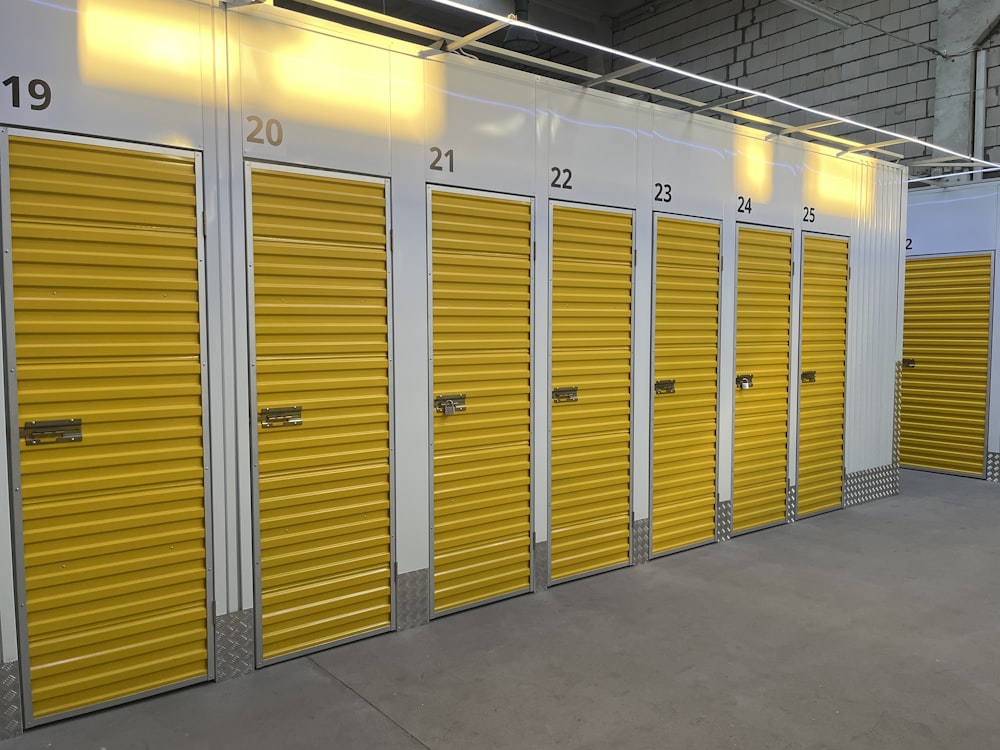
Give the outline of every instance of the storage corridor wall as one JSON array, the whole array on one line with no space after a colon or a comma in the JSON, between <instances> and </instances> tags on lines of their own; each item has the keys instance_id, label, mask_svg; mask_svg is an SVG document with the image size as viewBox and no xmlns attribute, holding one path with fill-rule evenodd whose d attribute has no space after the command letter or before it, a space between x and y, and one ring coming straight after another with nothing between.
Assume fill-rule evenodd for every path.
<instances>
[{"instance_id":1,"label":"storage corridor wall","mask_svg":"<svg viewBox=\"0 0 1000 750\"><path fill-rule=\"evenodd\" d=\"M270 660L387 629L391 624L390 445L386 181L346 179L319 172L254 166L247 169L251 202L248 236L252 238L258 474L258 661Z\"/></svg>"},{"instance_id":2,"label":"storage corridor wall","mask_svg":"<svg viewBox=\"0 0 1000 750\"><path fill-rule=\"evenodd\" d=\"M13 444L15 533L20 546L19 583L26 595L26 611L21 610L21 662L26 724L205 678L209 675L201 305L197 161L192 153L114 148L92 142L9 137L12 253L12 289L7 289L8 357L12 366L10 415Z\"/></svg>"},{"instance_id":3,"label":"storage corridor wall","mask_svg":"<svg viewBox=\"0 0 1000 750\"><path fill-rule=\"evenodd\" d=\"M801 315L801 374L797 492L797 513L799 517L840 507L843 499L847 308L848 300L848 241L843 238L803 235L803 285Z\"/></svg>"},{"instance_id":4,"label":"storage corridor wall","mask_svg":"<svg viewBox=\"0 0 1000 750\"><path fill-rule=\"evenodd\" d=\"M626 564L630 561L631 317L633 254L632 213L553 204L551 217L552 271L552 325L551 566L550 579L557 581Z\"/></svg>"},{"instance_id":5,"label":"storage corridor wall","mask_svg":"<svg viewBox=\"0 0 1000 750\"><path fill-rule=\"evenodd\" d=\"M431 231L433 387L433 612L438 614L531 590L530 410L532 205L530 200L432 189L431 194Z\"/></svg>"},{"instance_id":6,"label":"storage corridor wall","mask_svg":"<svg viewBox=\"0 0 1000 750\"><path fill-rule=\"evenodd\" d=\"M985 467L988 379L990 343L991 293L993 284L992 253L931 257L911 257L906 260L903 345L903 370L900 427L900 461L905 466L984 477Z\"/></svg>"},{"instance_id":7,"label":"storage corridor wall","mask_svg":"<svg viewBox=\"0 0 1000 750\"><path fill-rule=\"evenodd\" d=\"M733 509L733 531L739 532L783 522L785 518L787 479L792 253L792 235L787 231L739 226L738 232L736 335L736 371ZM743 387L738 382L748 377Z\"/></svg>"},{"instance_id":8,"label":"storage corridor wall","mask_svg":"<svg viewBox=\"0 0 1000 750\"><path fill-rule=\"evenodd\" d=\"M715 529L718 405L719 288L721 243L720 224L659 216L656 220L656 244L654 314L654 381L653 410L651 554L660 554L715 540Z\"/></svg>"}]
</instances>

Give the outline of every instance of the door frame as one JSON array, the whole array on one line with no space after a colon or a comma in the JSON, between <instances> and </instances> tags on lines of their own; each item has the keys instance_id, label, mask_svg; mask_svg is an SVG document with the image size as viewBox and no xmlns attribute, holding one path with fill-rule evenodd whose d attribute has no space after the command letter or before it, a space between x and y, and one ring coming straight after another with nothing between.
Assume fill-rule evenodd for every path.
<instances>
[{"instance_id":1,"label":"door frame","mask_svg":"<svg viewBox=\"0 0 1000 750\"><path fill-rule=\"evenodd\" d=\"M247 158L244 162L244 216L247 305L246 315L247 325L249 408L248 420L250 427L254 601L254 657L257 668L306 655L394 630L396 626L396 589L394 572L396 568L396 496L393 321L392 234L389 178L340 172L327 169L276 163ZM385 627L286 654L265 659L263 653L262 566L260 516L260 486L256 334L253 211L253 175L254 171L338 179L382 185L385 199L386 262L387 354L389 434L390 606L390 625Z\"/></svg>"},{"instance_id":2,"label":"door frame","mask_svg":"<svg viewBox=\"0 0 1000 750\"><path fill-rule=\"evenodd\" d=\"M900 468L954 476L986 480L989 449L991 402L991 388L994 374L991 367L994 353L994 319L996 311L997 249L971 251L926 253L907 255L903 256L904 270L904 306L905 304L905 263L910 260L959 258L963 257L982 256L990 256L990 306L988 324L988 344L986 358L987 366L983 453L982 472L978 474L920 467L900 463ZM905 337L905 313L904 311L903 330ZM900 392L903 389L900 375Z\"/></svg>"},{"instance_id":3,"label":"door frame","mask_svg":"<svg viewBox=\"0 0 1000 750\"><path fill-rule=\"evenodd\" d=\"M800 373L796 406L798 413L797 427L795 438L796 445L795 482L792 486L796 487L794 520L797 521L835 511L846 507L845 492L846 488L847 430L848 409L847 386L850 363L848 357L850 349L851 277L854 244L850 235L823 232L811 230L800 230L799 241L798 308L799 323L798 328L798 369ZM847 282L845 318L844 393L844 405L842 417L842 430L841 493L841 501L839 506L800 515L798 502L799 468L801 458L801 437L802 399L801 376L803 352L803 325L804 289L806 278L805 255L805 244L808 237L824 239L843 240L847 242Z\"/></svg>"},{"instance_id":4,"label":"door frame","mask_svg":"<svg viewBox=\"0 0 1000 750\"><path fill-rule=\"evenodd\" d=\"M2 280L2 304L6 397L8 429L9 494L13 548L17 638L24 727L28 728L126 703L212 680L215 676L214 602L215 598L213 571L214 552L211 453L211 406L209 385L210 351L208 346L205 244L205 228L203 155L199 150L129 142L112 139L15 128L0 128L0 245L3 249ZM203 466L204 536L206 582L206 675L40 718L34 718L30 669L23 519L21 498L20 427L14 311L13 256L9 136L22 137L61 143L102 147L134 152L193 158L197 240L199 325L201 416Z\"/></svg>"},{"instance_id":5,"label":"door frame","mask_svg":"<svg viewBox=\"0 0 1000 750\"><path fill-rule=\"evenodd\" d=\"M536 416L532 407L537 385L536 348L537 343L536 276L536 199L531 196L467 188L429 182L424 185L426 226L425 259L426 265L428 389L427 398L428 418L428 611L430 620L475 608L535 591L535 532L534 453ZM433 278L433 193L443 193L524 203L528 205L531 249L529 264L529 424L528 428L529 444L529 588L504 594L437 612L435 610L435 487L434 461L435 455L433 407L434 397L434 342L433 335L434 313Z\"/></svg>"},{"instance_id":6,"label":"door frame","mask_svg":"<svg viewBox=\"0 0 1000 750\"><path fill-rule=\"evenodd\" d=\"M722 299L723 292L722 279L724 239L723 235L724 223L722 219L686 215L653 210L652 215L652 233L650 295L650 384L656 383L656 325L658 300L657 293L659 218L672 219L716 225L719 229L719 247L717 273L718 285L718 306L716 331L717 347L715 466L714 482L715 486L714 522L713 529L718 529L719 501L720 431L722 375L721 359ZM649 454L648 458L649 480L649 542L648 559L654 559L719 542L718 534L714 533L712 539L657 553L653 552L655 493L654 485L655 457L654 443L655 439L655 394L651 393L649 404Z\"/></svg>"},{"instance_id":7,"label":"door frame","mask_svg":"<svg viewBox=\"0 0 1000 750\"><path fill-rule=\"evenodd\" d=\"M611 207L599 204L548 198L547 214L548 228L548 307L546 312L549 335L547 378L545 396L547 415L547 467L548 495L546 520L547 526L547 548L546 585L550 587L634 565L634 533L635 517L634 484L635 479L634 460L636 452L634 423L635 419L636 352L635 343L635 333L637 318L635 299L637 259L636 228L638 210L634 208ZM553 580L552 577L552 556L553 550L552 527L552 468L553 436L552 432L553 342L552 329L553 325L554 253L554 218L555 208L560 206L572 208L627 215L631 217L631 265L630 288L631 312L630 320L629 445L629 561Z\"/></svg>"},{"instance_id":8,"label":"door frame","mask_svg":"<svg viewBox=\"0 0 1000 750\"><path fill-rule=\"evenodd\" d=\"M737 346L739 327L739 280L740 232L742 228L788 234L790 241L791 274L789 284L789 355L788 359L789 377L788 394L786 404L786 439L785 458L786 462L785 503L787 516L788 494L791 480L792 408L796 396L794 374L796 362L801 360L793 346L793 328L796 315L796 285L801 275L801 263L797 268L796 261L801 249L796 247L796 232L792 228L738 221L734 225L734 280L733 325L731 347L734 376L739 376L739 363L737 359ZM731 503L734 523L731 538L787 524L788 518L740 530L735 529L736 500L735 483L737 455L736 450L736 402L734 396L730 440L733 448L729 479Z\"/></svg>"}]
</instances>

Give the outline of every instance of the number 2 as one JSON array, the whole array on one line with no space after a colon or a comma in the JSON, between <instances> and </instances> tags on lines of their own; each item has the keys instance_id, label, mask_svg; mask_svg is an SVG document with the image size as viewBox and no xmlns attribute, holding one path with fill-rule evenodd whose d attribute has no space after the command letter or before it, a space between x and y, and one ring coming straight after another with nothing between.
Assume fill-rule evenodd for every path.
<instances>
[{"instance_id":1,"label":"number 2","mask_svg":"<svg viewBox=\"0 0 1000 750\"><path fill-rule=\"evenodd\" d=\"M912 243L913 242L911 238L907 238L905 242L905 249L908 250L913 250Z\"/></svg>"}]
</instances>

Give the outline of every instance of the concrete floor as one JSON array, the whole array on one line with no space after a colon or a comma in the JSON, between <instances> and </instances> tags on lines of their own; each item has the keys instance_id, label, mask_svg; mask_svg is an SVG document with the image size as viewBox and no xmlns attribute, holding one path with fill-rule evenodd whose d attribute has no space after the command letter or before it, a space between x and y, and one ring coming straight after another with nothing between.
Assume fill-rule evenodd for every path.
<instances>
[{"instance_id":1,"label":"concrete floor","mask_svg":"<svg viewBox=\"0 0 1000 750\"><path fill-rule=\"evenodd\" d=\"M882 750L986 750L1000 747L1000 488L996 483L904 471L901 496L833 513L445 618L421 628L377 637L267 668L235 681L204 685L34 730L0 745L0 750L303 750L548 748L597 749Z\"/></svg>"}]
</instances>

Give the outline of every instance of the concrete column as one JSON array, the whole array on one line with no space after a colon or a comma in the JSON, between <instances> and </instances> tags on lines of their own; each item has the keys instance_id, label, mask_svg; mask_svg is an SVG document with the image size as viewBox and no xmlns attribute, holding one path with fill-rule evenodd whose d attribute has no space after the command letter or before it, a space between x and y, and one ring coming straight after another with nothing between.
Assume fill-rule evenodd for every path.
<instances>
[{"instance_id":1,"label":"concrete column","mask_svg":"<svg viewBox=\"0 0 1000 750\"><path fill-rule=\"evenodd\" d=\"M973 111L975 75L975 50L948 59L936 61L934 117L934 143L967 154L972 152ZM938 0L938 23L936 47L946 54L951 55L965 51L983 41L1000 17L1000 0Z\"/></svg>"}]
</instances>

